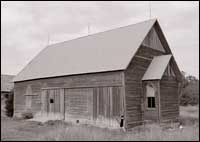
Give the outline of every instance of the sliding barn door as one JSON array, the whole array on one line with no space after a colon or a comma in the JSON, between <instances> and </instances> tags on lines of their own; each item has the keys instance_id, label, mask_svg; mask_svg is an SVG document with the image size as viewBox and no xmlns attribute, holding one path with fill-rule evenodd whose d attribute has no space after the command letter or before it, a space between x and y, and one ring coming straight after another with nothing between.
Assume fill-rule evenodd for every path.
<instances>
[{"instance_id":1,"label":"sliding barn door","mask_svg":"<svg viewBox=\"0 0 200 142\"><path fill-rule=\"evenodd\" d=\"M42 102L42 106L41 110L43 114L59 116L59 117L64 118L64 89L47 89L49 90L44 90L43 89L41 98Z\"/></svg>"},{"instance_id":2,"label":"sliding barn door","mask_svg":"<svg viewBox=\"0 0 200 142\"><path fill-rule=\"evenodd\" d=\"M74 120L72 121L81 120L89 120L93 119L93 89L91 88L82 88L80 89L65 89L65 119L68 120Z\"/></svg>"},{"instance_id":3,"label":"sliding barn door","mask_svg":"<svg viewBox=\"0 0 200 142\"><path fill-rule=\"evenodd\" d=\"M98 87L100 88L95 88L94 95L94 103L95 101L94 108L94 118L97 119L113 119L120 118L120 115L122 111L122 104L121 106L123 99L119 97L121 97L120 93L121 93L120 87Z\"/></svg>"}]
</instances>

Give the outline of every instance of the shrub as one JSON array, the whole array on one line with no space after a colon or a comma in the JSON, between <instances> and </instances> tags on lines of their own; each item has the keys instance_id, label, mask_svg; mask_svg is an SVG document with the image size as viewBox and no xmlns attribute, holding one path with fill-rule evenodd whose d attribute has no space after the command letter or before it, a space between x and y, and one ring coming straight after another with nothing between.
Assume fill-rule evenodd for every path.
<instances>
[{"instance_id":1,"label":"shrub","mask_svg":"<svg viewBox=\"0 0 200 142\"><path fill-rule=\"evenodd\" d=\"M50 125L55 125L55 121L54 120L50 120L46 122L45 123L45 124L49 125L52 126Z\"/></svg>"},{"instance_id":2,"label":"shrub","mask_svg":"<svg viewBox=\"0 0 200 142\"><path fill-rule=\"evenodd\" d=\"M13 89L10 94L6 96L5 107L6 111L6 115L9 117L13 117L14 109L13 108L14 94Z\"/></svg>"},{"instance_id":3,"label":"shrub","mask_svg":"<svg viewBox=\"0 0 200 142\"><path fill-rule=\"evenodd\" d=\"M196 95L190 93L184 92L186 93L183 93L180 99L180 105L184 106L191 105L197 105L199 102L199 97Z\"/></svg>"},{"instance_id":4,"label":"shrub","mask_svg":"<svg viewBox=\"0 0 200 142\"><path fill-rule=\"evenodd\" d=\"M190 83L186 88L183 88L182 93L182 95L180 99L180 105L184 106L189 105L197 105L199 102L199 92L198 87L196 90L195 87L198 86L194 83Z\"/></svg>"},{"instance_id":5,"label":"shrub","mask_svg":"<svg viewBox=\"0 0 200 142\"><path fill-rule=\"evenodd\" d=\"M25 119L29 119L33 118L33 113L31 111L27 111L23 113L22 114L22 118Z\"/></svg>"},{"instance_id":6,"label":"shrub","mask_svg":"<svg viewBox=\"0 0 200 142\"><path fill-rule=\"evenodd\" d=\"M193 76L183 76L182 92L182 96L180 98L180 105L184 106L191 105L197 105L199 102L199 80L197 79Z\"/></svg>"}]
</instances>

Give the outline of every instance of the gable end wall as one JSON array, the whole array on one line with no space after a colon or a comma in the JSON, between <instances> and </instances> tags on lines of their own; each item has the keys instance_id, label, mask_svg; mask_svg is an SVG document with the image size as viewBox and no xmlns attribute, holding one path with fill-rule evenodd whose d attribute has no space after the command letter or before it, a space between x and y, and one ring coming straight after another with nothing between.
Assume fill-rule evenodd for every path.
<instances>
[{"instance_id":1,"label":"gable end wall","mask_svg":"<svg viewBox=\"0 0 200 142\"><path fill-rule=\"evenodd\" d=\"M165 54L164 53L160 51L147 47L146 47L142 45L138 50L137 52L130 63L128 67L125 71L125 89L126 113L126 126L127 128L131 128L142 123L144 115L144 114L142 110L143 98L142 82L142 78L144 74L149 66L154 56L157 56Z\"/></svg>"}]
</instances>

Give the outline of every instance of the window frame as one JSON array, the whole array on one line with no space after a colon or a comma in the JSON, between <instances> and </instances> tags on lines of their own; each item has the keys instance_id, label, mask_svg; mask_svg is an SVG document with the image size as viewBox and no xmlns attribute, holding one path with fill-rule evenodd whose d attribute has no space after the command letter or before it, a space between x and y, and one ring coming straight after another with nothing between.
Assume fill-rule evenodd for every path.
<instances>
[{"instance_id":1,"label":"window frame","mask_svg":"<svg viewBox=\"0 0 200 142\"><path fill-rule=\"evenodd\" d=\"M156 92L154 84L151 82L150 82L146 84L146 110L156 110L156 96ZM148 96L147 93L147 86L149 86L153 88L154 90L154 95L152 95ZM149 106L149 98L153 98L154 98L154 104L155 107L150 107ZM153 100L152 102L153 99L151 99L150 99L151 103L151 106L153 106L152 103L153 105Z\"/></svg>"},{"instance_id":2,"label":"window frame","mask_svg":"<svg viewBox=\"0 0 200 142\"><path fill-rule=\"evenodd\" d=\"M147 109L152 110L156 109L156 101L155 101L155 96L154 97L151 96L151 97L147 97ZM152 105L149 107L149 99L150 99L150 104ZM154 107L153 107L153 104L154 104ZM154 99L154 101L153 100ZM154 103L153 102L154 102Z\"/></svg>"}]
</instances>

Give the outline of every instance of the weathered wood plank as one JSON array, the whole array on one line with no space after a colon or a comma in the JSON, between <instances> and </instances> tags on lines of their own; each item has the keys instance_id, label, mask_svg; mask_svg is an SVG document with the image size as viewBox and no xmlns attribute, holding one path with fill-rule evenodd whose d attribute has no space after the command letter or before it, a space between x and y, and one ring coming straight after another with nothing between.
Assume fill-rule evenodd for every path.
<instances>
[{"instance_id":1,"label":"weathered wood plank","mask_svg":"<svg viewBox=\"0 0 200 142\"><path fill-rule=\"evenodd\" d=\"M175 78L167 76L163 76L160 82L161 96L161 116L163 120L168 119L172 119L172 120L177 117L178 117L179 113L178 96L178 84Z\"/></svg>"},{"instance_id":2,"label":"weathered wood plank","mask_svg":"<svg viewBox=\"0 0 200 142\"><path fill-rule=\"evenodd\" d=\"M14 98L15 109L14 111L20 113L18 112L23 112L25 108L25 97L24 95L28 86L31 86L32 94L34 95L38 95L41 100L42 88L50 89L75 88L99 87L102 86L122 86L122 71L114 71L112 72L98 73L79 75L67 76L51 78L42 79L19 82L15 83L15 90L14 88L15 94L15 100ZM35 101L33 105L33 109L38 108L37 112L41 111L41 104L43 104L38 102L40 101Z\"/></svg>"}]
</instances>

